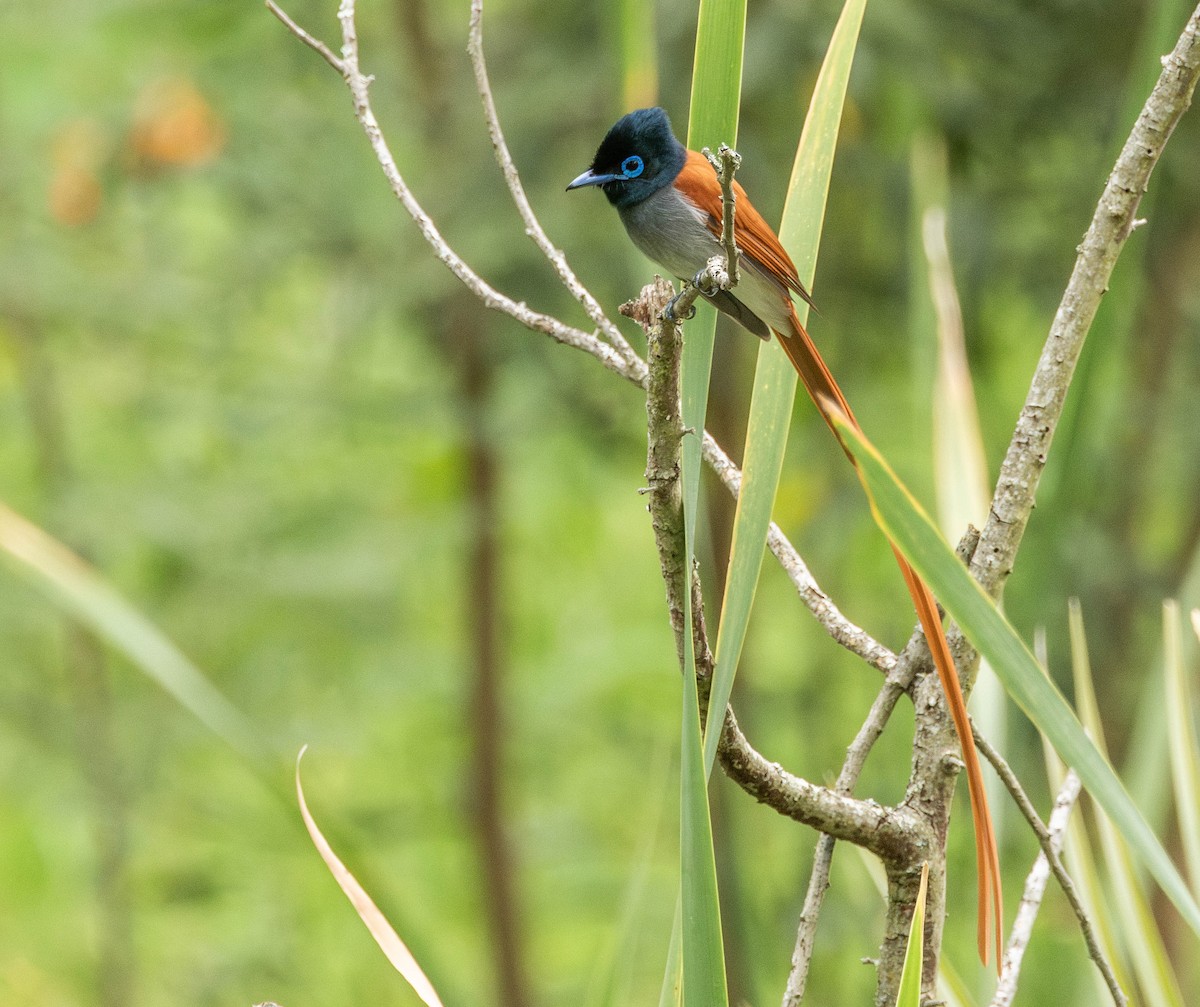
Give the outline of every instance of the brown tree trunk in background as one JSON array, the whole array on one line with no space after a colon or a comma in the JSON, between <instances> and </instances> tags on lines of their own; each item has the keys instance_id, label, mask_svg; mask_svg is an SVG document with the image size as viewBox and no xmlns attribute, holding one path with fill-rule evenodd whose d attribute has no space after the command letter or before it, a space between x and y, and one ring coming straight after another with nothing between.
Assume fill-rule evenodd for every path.
<instances>
[{"instance_id":1,"label":"brown tree trunk in background","mask_svg":"<svg viewBox=\"0 0 1200 1007\"><path fill-rule=\"evenodd\" d=\"M471 710L471 810L479 851L485 906L490 929L499 1004L503 1007L528 1007L531 1003L513 851L507 827L504 786L505 748L503 685L505 674L500 580L501 554L497 531L500 520L498 492L499 459L489 434L487 419L491 382L490 366L483 349L478 309L471 298L459 297L444 314L444 345L450 348L458 372L468 427L466 485L470 515L470 537L465 565L466 595L464 634L470 642L472 665Z\"/></svg>"},{"instance_id":2,"label":"brown tree trunk in background","mask_svg":"<svg viewBox=\"0 0 1200 1007\"><path fill-rule=\"evenodd\" d=\"M472 530L465 565L465 638L470 641L472 669L471 703L471 811L477 842L500 1007L528 1007L531 1002L513 854L507 830L504 800L504 725L502 686L505 670L499 582L500 550L497 537L499 460L488 435L487 420L491 376L477 302L464 291L457 291L432 308L429 325L458 375L468 427L466 487ZM392 6L395 24L415 70L411 77L417 89L426 138L431 148L445 147L450 111L446 50L436 33L435 11L429 0L398 0Z\"/></svg>"},{"instance_id":3,"label":"brown tree trunk in background","mask_svg":"<svg viewBox=\"0 0 1200 1007\"><path fill-rule=\"evenodd\" d=\"M447 76L444 53L433 33L428 0L400 0L392 6L401 37L407 40L408 56L416 71L410 78L418 91L419 103L430 139L436 141L444 129L450 113L446 80Z\"/></svg>"}]
</instances>

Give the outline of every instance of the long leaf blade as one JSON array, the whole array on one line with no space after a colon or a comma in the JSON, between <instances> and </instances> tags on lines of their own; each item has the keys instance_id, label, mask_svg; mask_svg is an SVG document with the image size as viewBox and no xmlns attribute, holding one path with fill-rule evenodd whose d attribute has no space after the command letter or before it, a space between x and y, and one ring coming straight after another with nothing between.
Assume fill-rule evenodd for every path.
<instances>
[{"instance_id":1,"label":"long leaf blade","mask_svg":"<svg viewBox=\"0 0 1200 1007\"><path fill-rule=\"evenodd\" d=\"M920 1007L921 999L921 979L923 963L925 910L928 875L928 863L922 865L922 870L918 894L910 927L910 932L898 988L896 1007Z\"/></svg>"},{"instance_id":2,"label":"long leaf blade","mask_svg":"<svg viewBox=\"0 0 1200 1007\"><path fill-rule=\"evenodd\" d=\"M684 588L684 647L681 773L681 862L680 965L683 1007L725 1007L728 1001L716 873L696 685L690 582ZM746 16L746 0L700 0L688 135L689 146L716 146L721 142L736 144ZM715 312L704 307L686 333L682 364L682 412L685 429L704 430L715 328ZM701 462L700 437L687 435L682 442L682 485L685 533L685 571L693 570ZM669 969L664 981L664 998L676 980Z\"/></svg>"},{"instance_id":3,"label":"long leaf blade","mask_svg":"<svg viewBox=\"0 0 1200 1007\"><path fill-rule=\"evenodd\" d=\"M1178 602L1164 602L1164 676L1166 681L1168 734L1177 819L1193 894L1200 893L1200 752L1193 720L1196 704L1189 683L1183 655L1181 618Z\"/></svg>"},{"instance_id":4,"label":"long leaf blade","mask_svg":"<svg viewBox=\"0 0 1200 1007\"><path fill-rule=\"evenodd\" d=\"M0 503L0 554L18 574L22 575L54 602L121 653L203 723L244 755L261 756L263 746L244 717L162 631L140 612L91 566L66 546L4 504Z\"/></svg>"},{"instance_id":5,"label":"long leaf blade","mask_svg":"<svg viewBox=\"0 0 1200 1007\"><path fill-rule=\"evenodd\" d=\"M1126 843L1122 841L1109 816L1101 809L1096 816L1109 883L1122 924L1116 931L1131 963L1144 1003L1149 1007L1182 1007L1183 1001L1161 936L1147 900L1141 891ZM1107 747L1091 669L1081 607L1075 598L1069 604L1069 630L1071 645L1074 692L1081 721L1100 752L1107 757Z\"/></svg>"},{"instance_id":6,"label":"long leaf blade","mask_svg":"<svg viewBox=\"0 0 1200 1007\"><path fill-rule=\"evenodd\" d=\"M1080 777L1086 787L1195 932L1200 935L1200 907L1140 811L1103 754L1093 744L1059 690L1042 671L1033 654L938 533L930 520L871 444L848 423L839 422L839 428L854 456L877 523L927 582L975 648L988 659L1010 695Z\"/></svg>"},{"instance_id":7,"label":"long leaf blade","mask_svg":"<svg viewBox=\"0 0 1200 1007\"><path fill-rule=\"evenodd\" d=\"M681 865L683 1001L684 1007L717 1007L728 1003L722 932L706 774L704 770L697 691L695 675L685 675L683 694L683 755L681 763Z\"/></svg>"},{"instance_id":8,"label":"long leaf blade","mask_svg":"<svg viewBox=\"0 0 1200 1007\"><path fill-rule=\"evenodd\" d=\"M412 954L370 896L337 855L318 826L307 805L300 777L300 764L307 746L297 756L295 775L296 795L303 820L311 840L333 877L388 960L427 1007L443 1007L442 1002L434 987Z\"/></svg>"},{"instance_id":9,"label":"long leaf blade","mask_svg":"<svg viewBox=\"0 0 1200 1007\"><path fill-rule=\"evenodd\" d=\"M742 484L735 515L726 590L717 637L716 660L705 738L706 767L712 771L721 724L745 641L763 559L768 527L782 469L797 382L795 371L775 339L760 346L747 429ZM796 264L802 282L812 287L831 173L844 102L866 0L847 0L836 26L816 84L795 157L779 236ZM796 305L802 322L807 319L807 304Z\"/></svg>"}]
</instances>

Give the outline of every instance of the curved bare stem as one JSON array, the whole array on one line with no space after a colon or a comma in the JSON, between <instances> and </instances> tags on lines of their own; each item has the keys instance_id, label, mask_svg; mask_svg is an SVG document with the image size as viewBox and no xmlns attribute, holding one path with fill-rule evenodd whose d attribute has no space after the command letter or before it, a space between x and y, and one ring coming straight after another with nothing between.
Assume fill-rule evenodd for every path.
<instances>
[{"instance_id":1,"label":"curved bare stem","mask_svg":"<svg viewBox=\"0 0 1200 1007\"><path fill-rule=\"evenodd\" d=\"M468 42L468 50L492 145L504 179L525 226L527 235L532 239L556 271L563 285L582 306L603 335L633 369L638 370L639 357L587 288L582 284L567 262L564 253L550 241L532 208L506 142L496 109L484 55L482 30L483 0L472 0Z\"/></svg>"}]
</instances>

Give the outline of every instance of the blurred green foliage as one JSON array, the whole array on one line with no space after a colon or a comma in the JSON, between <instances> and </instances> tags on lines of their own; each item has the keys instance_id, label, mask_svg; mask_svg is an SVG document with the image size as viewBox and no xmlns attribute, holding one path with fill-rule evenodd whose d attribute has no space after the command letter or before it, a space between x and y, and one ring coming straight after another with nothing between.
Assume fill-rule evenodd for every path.
<instances>
[{"instance_id":1,"label":"blurred green foliage","mask_svg":"<svg viewBox=\"0 0 1200 1007\"><path fill-rule=\"evenodd\" d=\"M480 615L468 602L475 523L469 460L481 445L495 465L506 804L530 983L539 1004L580 1001L598 986L609 949L620 1003L646 1002L658 988L674 896L676 669L640 486L644 452L641 396L589 361L483 311L431 257L387 190L335 75L256 4L64 3L0 7L0 497L87 557L186 651L264 733L278 764L249 768L118 658L99 650L15 578L0 593L0 1000L7 1005L371 1002L399 987L309 847L294 809L276 798L304 741L309 802L451 1004L496 1002L470 770L472 643ZM910 257L909 150L919 132L944 136L950 156L950 238L992 476L1094 203L1136 108L1187 13L1182 4L936 3L868 6L830 198L812 329L868 432L909 483L931 500L927 346L909 340L907 319L925 295ZM1021 632L1047 627L1052 667L1064 682L1066 596L1081 597L1111 746L1120 758L1153 661L1160 597L1195 590L1200 532L1200 119L1186 116L1152 182L1152 197L1095 330L1005 604ZM359 11L364 67L399 166L451 242L490 282L537 307L585 322L527 242L493 165L464 51L468 5L437 0L390 0ZM604 305L614 308L650 276L602 199L562 193L621 109L621 34L609 7L499 0L488 7L486 41L498 106L535 209ZM814 780L832 775L875 690L877 677L825 640L768 565L734 703L760 750ZM898 575L843 460L805 402L798 407L777 515L846 614L898 647L913 623ZM733 1001L772 1003L782 989L813 837L718 781L713 789ZM806 100L839 5L766 2L749 11L740 176L768 219L777 219ZM848 963L876 952L882 908L851 857L837 857L810 988L815 1002L867 1002L873 977ZM1050 896L1022 981L1030 1004L1080 988L1089 966L1064 906ZM657 18L660 99L684 128L695 7L663 0ZM711 425L736 456L754 341L730 331L719 339ZM970 834L956 827L947 954L971 970ZM887 802L900 797L909 738L901 709L858 788ZM334 5L301 0L288 12L332 42ZM1017 723L1007 746L1026 779L1040 779L1029 729ZM1003 851L1011 894L1035 852L1021 834ZM709 553L722 553L722 503L714 495ZM482 364L482 388L465 381L469 359Z\"/></svg>"}]
</instances>

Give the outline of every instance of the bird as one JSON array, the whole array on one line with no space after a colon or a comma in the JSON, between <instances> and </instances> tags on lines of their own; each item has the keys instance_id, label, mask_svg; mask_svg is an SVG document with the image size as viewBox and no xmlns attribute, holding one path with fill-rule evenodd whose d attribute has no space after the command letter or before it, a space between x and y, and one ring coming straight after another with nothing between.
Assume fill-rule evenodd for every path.
<instances>
[{"instance_id":1,"label":"bird","mask_svg":"<svg viewBox=\"0 0 1200 1007\"><path fill-rule=\"evenodd\" d=\"M646 256L682 281L697 277L713 256L722 256L722 189L708 158L687 148L675 137L666 110L656 107L630 111L613 125L600 143L590 167L567 185L567 191L598 186L616 210L631 240ZM734 180L734 240L739 253L739 282L730 290L700 289L702 297L763 341L776 337L827 425L841 443L836 421L839 412L856 429L861 429L843 393L795 310L794 296L813 306L794 264L774 231L752 204L741 185ZM977 936L980 958L988 964L993 920L997 969L1001 963L1002 901L998 853L978 756L959 679L932 592L893 543L893 550L927 638L963 754L975 835L978 899ZM841 446L854 465L854 458L843 442Z\"/></svg>"}]
</instances>

